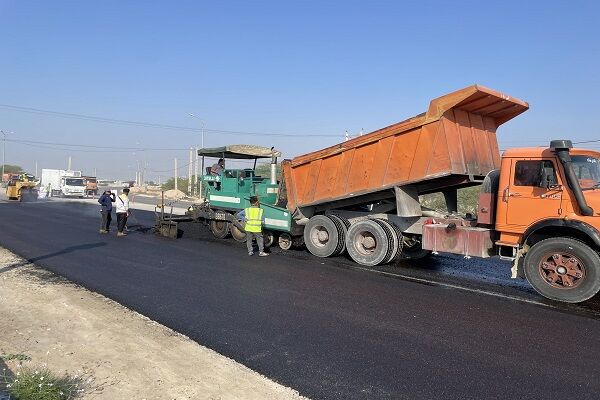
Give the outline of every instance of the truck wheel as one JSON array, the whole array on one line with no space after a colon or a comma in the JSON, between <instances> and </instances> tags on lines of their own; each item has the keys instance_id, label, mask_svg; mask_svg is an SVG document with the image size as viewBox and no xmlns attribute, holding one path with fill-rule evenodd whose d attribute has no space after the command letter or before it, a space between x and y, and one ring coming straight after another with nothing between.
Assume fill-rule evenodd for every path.
<instances>
[{"instance_id":1,"label":"truck wheel","mask_svg":"<svg viewBox=\"0 0 600 400\"><path fill-rule=\"evenodd\" d=\"M216 238L222 239L227 238L230 232L230 225L228 221L216 220L211 220L209 226L210 224L210 229L213 234Z\"/></svg>"},{"instance_id":2,"label":"truck wheel","mask_svg":"<svg viewBox=\"0 0 600 400\"><path fill-rule=\"evenodd\" d=\"M331 218L322 215L318 215L311 218L305 227L304 232L304 238L305 244L310 253L319 257L327 257L335 255L341 245L339 242L339 233L338 228Z\"/></svg>"},{"instance_id":3,"label":"truck wheel","mask_svg":"<svg viewBox=\"0 0 600 400\"><path fill-rule=\"evenodd\" d=\"M392 223L386 220L380 219L375 219L375 221L386 228L389 240L390 240L391 246L388 252L389 256L381 264L387 264L398 259L400 254L402 251L402 246L403 236L401 230Z\"/></svg>"},{"instance_id":4,"label":"truck wheel","mask_svg":"<svg viewBox=\"0 0 600 400\"><path fill-rule=\"evenodd\" d=\"M235 224L230 224L230 232L233 239L239 242L245 242L246 240L246 232L237 227Z\"/></svg>"},{"instance_id":5,"label":"truck wheel","mask_svg":"<svg viewBox=\"0 0 600 400\"><path fill-rule=\"evenodd\" d=\"M350 223L347 219L340 217L336 215L327 215L335 224L338 231L338 245L333 255L340 255L344 253L346 249L346 241L347 231L350 225Z\"/></svg>"},{"instance_id":6,"label":"truck wheel","mask_svg":"<svg viewBox=\"0 0 600 400\"><path fill-rule=\"evenodd\" d=\"M550 238L537 243L527 252L524 261L524 271L527 279L531 285L537 292L546 297L554 300L571 303L581 302L590 299L600 290L600 257L595 251L584 243L570 238Z\"/></svg>"},{"instance_id":7,"label":"truck wheel","mask_svg":"<svg viewBox=\"0 0 600 400\"><path fill-rule=\"evenodd\" d=\"M264 247L267 248L271 247L274 244L275 240L275 235L272 231L265 230L263 233Z\"/></svg>"},{"instance_id":8,"label":"truck wheel","mask_svg":"<svg viewBox=\"0 0 600 400\"><path fill-rule=\"evenodd\" d=\"M390 258L390 252L393 252L393 242L390 231L377 221L373 220L363 220L352 224L348 230L346 242L346 248L351 258L356 262L362 265L369 266L375 266Z\"/></svg>"},{"instance_id":9,"label":"truck wheel","mask_svg":"<svg viewBox=\"0 0 600 400\"><path fill-rule=\"evenodd\" d=\"M291 249L293 242L293 240L290 234L284 232L279 235L278 239L278 243L279 247L283 250L287 250Z\"/></svg>"}]
</instances>

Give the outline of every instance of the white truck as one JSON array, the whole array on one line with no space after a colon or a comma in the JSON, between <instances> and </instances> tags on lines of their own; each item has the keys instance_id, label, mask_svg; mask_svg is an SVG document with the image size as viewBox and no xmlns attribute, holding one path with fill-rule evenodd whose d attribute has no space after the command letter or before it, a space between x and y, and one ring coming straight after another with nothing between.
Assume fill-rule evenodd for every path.
<instances>
[{"instance_id":1,"label":"white truck","mask_svg":"<svg viewBox=\"0 0 600 400\"><path fill-rule=\"evenodd\" d=\"M45 190L52 196L75 197L84 197L86 188L86 184L84 180L81 176L81 171L72 171L52 169L42 169L41 184L41 190Z\"/></svg>"}]
</instances>

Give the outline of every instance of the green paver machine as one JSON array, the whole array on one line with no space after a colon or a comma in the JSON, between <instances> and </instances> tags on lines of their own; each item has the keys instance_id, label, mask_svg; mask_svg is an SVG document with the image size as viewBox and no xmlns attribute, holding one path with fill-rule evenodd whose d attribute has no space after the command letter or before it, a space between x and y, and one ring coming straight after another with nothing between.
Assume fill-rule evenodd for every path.
<instances>
[{"instance_id":1,"label":"green paver machine","mask_svg":"<svg viewBox=\"0 0 600 400\"><path fill-rule=\"evenodd\" d=\"M243 226L235 216L239 211L250 206L250 197L257 196L264 213L263 233L265 238L265 245L270 246L276 239L282 248L292 247L292 231L299 228L293 222L290 212L285 208L285 201L281 207L277 205L280 199L280 184L277 179L276 172L277 159L282 154L272 148L250 145L232 145L223 147L199 149L198 154L200 158L203 174L200 178L201 191L203 199L202 203L192 205L184 216L164 215L164 200L161 206L161 212L157 214L157 232L164 236L176 237L178 230L177 224L181 222L206 222L214 236L218 238L225 238L231 235L236 241L246 241L246 235ZM270 177L263 177L256 174L256 164L258 159L271 159ZM254 160L253 168L227 168L227 160ZM205 166L205 157L225 160L225 166L217 173L209 166Z\"/></svg>"}]
</instances>

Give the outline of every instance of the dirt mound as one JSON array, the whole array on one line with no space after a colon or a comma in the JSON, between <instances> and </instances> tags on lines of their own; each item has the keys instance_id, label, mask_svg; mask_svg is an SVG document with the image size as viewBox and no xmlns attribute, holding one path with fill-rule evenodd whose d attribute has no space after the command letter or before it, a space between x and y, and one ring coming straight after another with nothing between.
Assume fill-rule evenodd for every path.
<instances>
[{"instance_id":1,"label":"dirt mound","mask_svg":"<svg viewBox=\"0 0 600 400\"><path fill-rule=\"evenodd\" d=\"M135 187L131 187L130 190L131 193L145 193L146 191L145 187L141 186L133 186Z\"/></svg>"},{"instance_id":2,"label":"dirt mound","mask_svg":"<svg viewBox=\"0 0 600 400\"><path fill-rule=\"evenodd\" d=\"M183 192L179 190L172 189L164 192L164 194L165 198L172 199L178 199L186 197L186 194Z\"/></svg>"}]
</instances>

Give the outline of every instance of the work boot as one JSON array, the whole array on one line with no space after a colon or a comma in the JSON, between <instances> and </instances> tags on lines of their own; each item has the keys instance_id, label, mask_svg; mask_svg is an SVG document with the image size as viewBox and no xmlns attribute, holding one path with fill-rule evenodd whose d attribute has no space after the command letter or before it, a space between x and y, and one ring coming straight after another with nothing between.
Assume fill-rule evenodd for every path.
<instances>
[{"instance_id":1,"label":"work boot","mask_svg":"<svg viewBox=\"0 0 600 400\"><path fill-rule=\"evenodd\" d=\"M265 252L260 252L259 255L260 257L264 257L269 256L269 254Z\"/></svg>"}]
</instances>

